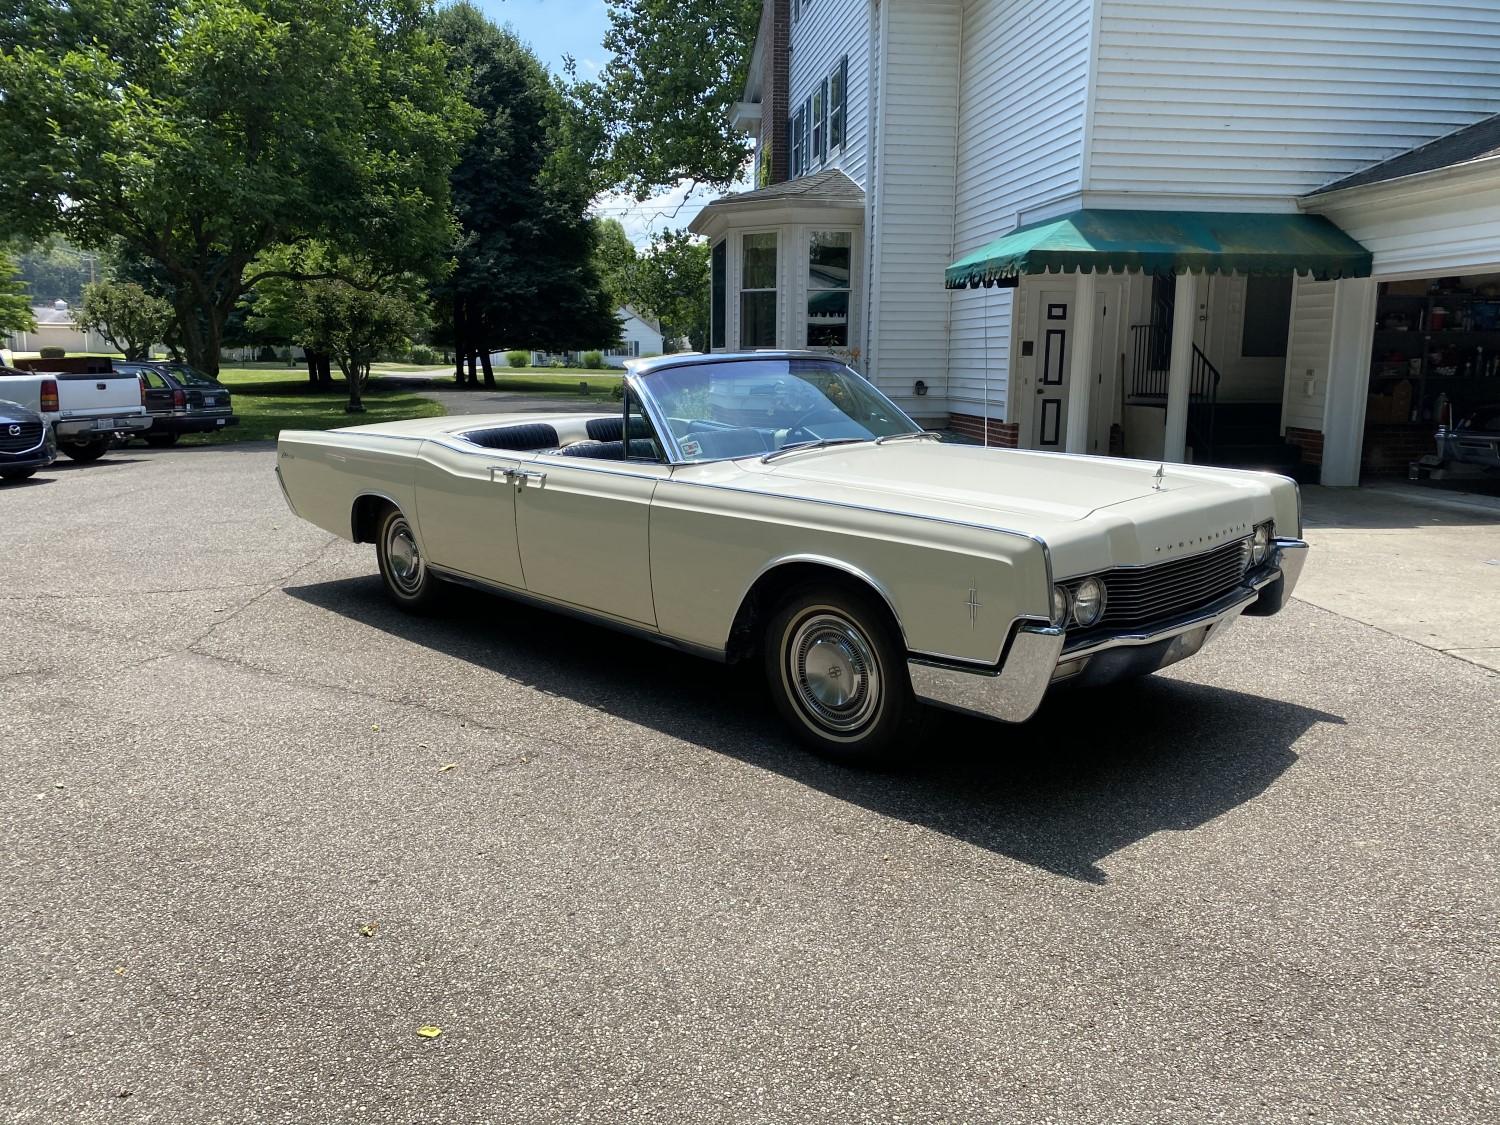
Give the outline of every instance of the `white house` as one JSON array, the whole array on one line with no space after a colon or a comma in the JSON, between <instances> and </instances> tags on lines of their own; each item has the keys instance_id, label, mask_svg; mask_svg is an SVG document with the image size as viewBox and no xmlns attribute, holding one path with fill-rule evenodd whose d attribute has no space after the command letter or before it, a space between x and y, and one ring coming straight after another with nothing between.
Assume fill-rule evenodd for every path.
<instances>
[{"instance_id":1,"label":"white house","mask_svg":"<svg viewBox=\"0 0 1500 1125\"><path fill-rule=\"evenodd\" d=\"M66 302L60 300L51 305L33 306L31 310L37 326L33 332L18 332L9 337L6 344L7 348L16 352L38 352L44 347L62 347L70 354L114 351L113 346L96 332L85 332L77 324L72 311Z\"/></svg>"},{"instance_id":2,"label":"white house","mask_svg":"<svg viewBox=\"0 0 1500 1125\"><path fill-rule=\"evenodd\" d=\"M1246 464L1285 463L1329 484L1356 484L1362 471L1404 470L1407 459L1429 449L1437 412L1500 395L1500 209L1500 5L1442 0L1246 0L766 0L749 80L733 120L757 137L757 189L715 200L692 223L712 243L712 347L815 347L846 355L915 416L999 444Z\"/></svg>"},{"instance_id":3,"label":"white house","mask_svg":"<svg viewBox=\"0 0 1500 1125\"><path fill-rule=\"evenodd\" d=\"M643 315L628 305L622 305L615 312L621 326L621 342L603 351L604 362L609 366L623 368L627 359L661 354L665 349L660 323ZM554 353L533 351L531 362L541 367L556 359L575 366L581 363L583 352ZM505 361L504 352L492 354L492 362L502 366Z\"/></svg>"}]
</instances>

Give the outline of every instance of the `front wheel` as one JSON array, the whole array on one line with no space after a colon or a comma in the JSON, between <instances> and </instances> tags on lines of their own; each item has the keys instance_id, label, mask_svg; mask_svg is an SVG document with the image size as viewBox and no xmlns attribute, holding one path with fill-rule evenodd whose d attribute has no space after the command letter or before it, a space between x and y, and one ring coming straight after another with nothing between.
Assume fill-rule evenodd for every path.
<instances>
[{"instance_id":1,"label":"front wheel","mask_svg":"<svg viewBox=\"0 0 1500 1125\"><path fill-rule=\"evenodd\" d=\"M84 463L96 461L107 451L110 441L108 437L99 437L86 442L66 443L62 445L62 451L72 460Z\"/></svg>"},{"instance_id":2,"label":"front wheel","mask_svg":"<svg viewBox=\"0 0 1500 1125\"><path fill-rule=\"evenodd\" d=\"M766 675L777 709L803 742L822 755L841 763L879 768L908 763L916 756L924 710L912 694L900 638L886 608L866 593L834 585L818 585L797 590L784 600L768 624L763 645Z\"/></svg>"},{"instance_id":3,"label":"front wheel","mask_svg":"<svg viewBox=\"0 0 1500 1125\"><path fill-rule=\"evenodd\" d=\"M388 594L403 610L416 611L429 607L438 595L438 580L429 569L407 517L397 509L391 508L382 519L377 540L377 556L380 572Z\"/></svg>"}]
</instances>

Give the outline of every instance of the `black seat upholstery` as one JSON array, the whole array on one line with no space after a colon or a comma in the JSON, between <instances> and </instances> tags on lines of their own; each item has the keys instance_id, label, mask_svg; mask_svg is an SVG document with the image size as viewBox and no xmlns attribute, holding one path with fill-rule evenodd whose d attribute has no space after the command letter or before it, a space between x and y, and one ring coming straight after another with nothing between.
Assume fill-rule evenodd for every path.
<instances>
[{"instance_id":1,"label":"black seat upholstery","mask_svg":"<svg viewBox=\"0 0 1500 1125\"><path fill-rule=\"evenodd\" d=\"M471 431L460 435L467 441L486 448L521 451L528 451L555 448L560 442L555 426L544 423L524 423Z\"/></svg>"},{"instance_id":2,"label":"black seat upholstery","mask_svg":"<svg viewBox=\"0 0 1500 1125\"><path fill-rule=\"evenodd\" d=\"M556 451L557 456L578 457L606 460L624 460L626 456L626 447L624 441L581 441L564 447ZM637 438L630 441L629 456L636 459L657 460L658 456L655 443L649 439Z\"/></svg>"},{"instance_id":3,"label":"black seat upholstery","mask_svg":"<svg viewBox=\"0 0 1500 1125\"><path fill-rule=\"evenodd\" d=\"M603 442L619 441L623 439L624 426L621 416L588 419L586 425L587 436L591 439ZM637 415L631 417L631 438L644 438L650 435L649 427L644 418Z\"/></svg>"}]
</instances>

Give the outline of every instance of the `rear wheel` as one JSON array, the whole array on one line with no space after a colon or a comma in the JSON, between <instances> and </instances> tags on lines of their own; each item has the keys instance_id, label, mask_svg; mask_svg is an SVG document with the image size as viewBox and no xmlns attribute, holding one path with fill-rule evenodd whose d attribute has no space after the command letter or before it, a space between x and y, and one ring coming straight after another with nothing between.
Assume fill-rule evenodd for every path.
<instances>
[{"instance_id":1,"label":"rear wheel","mask_svg":"<svg viewBox=\"0 0 1500 1125\"><path fill-rule=\"evenodd\" d=\"M778 710L805 744L828 758L850 765L885 767L909 762L918 754L921 722L925 712L912 693L902 645L887 609L865 592L829 583L794 590L783 602L768 624L763 644L766 677Z\"/></svg>"},{"instance_id":2,"label":"rear wheel","mask_svg":"<svg viewBox=\"0 0 1500 1125\"><path fill-rule=\"evenodd\" d=\"M148 446L160 448L173 446L177 443L179 436L177 433L164 433L160 434L150 434L144 438Z\"/></svg>"},{"instance_id":3,"label":"rear wheel","mask_svg":"<svg viewBox=\"0 0 1500 1125\"><path fill-rule=\"evenodd\" d=\"M96 461L108 450L110 438L106 437L99 437L86 442L66 443L62 445L62 451L73 460L84 463Z\"/></svg>"},{"instance_id":4,"label":"rear wheel","mask_svg":"<svg viewBox=\"0 0 1500 1125\"><path fill-rule=\"evenodd\" d=\"M390 507L382 517L376 542L379 567L388 594L403 609L415 611L427 608L437 598L439 581L428 568L407 517L397 509Z\"/></svg>"},{"instance_id":5,"label":"rear wheel","mask_svg":"<svg viewBox=\"0 0 1500 1125\"><path fill-rule=\"evenodd\" d=\"M0 473L0 478L7 480L22 480L32 477L37 470L34 468L27 469L7 470Z\"/></svg>"}]
</instances>

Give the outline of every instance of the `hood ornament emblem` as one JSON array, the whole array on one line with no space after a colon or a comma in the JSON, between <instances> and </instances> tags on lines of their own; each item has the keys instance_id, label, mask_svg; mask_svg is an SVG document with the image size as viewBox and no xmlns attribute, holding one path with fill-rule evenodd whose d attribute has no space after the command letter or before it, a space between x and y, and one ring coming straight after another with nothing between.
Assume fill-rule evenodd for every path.
<instances>
[{"instance_id":1,"label":"hood ornament emblem","mask_svg":"<svg viewBox=\"0 0 1500 1125\"><path fill-rule=\"evenodd\" d=\"M1153 477L1153 490L1158 491L1163 491L1163 485L1164 471L1165 467L1163 462L1158 468Z\"/></svg>"}]
</instances>

